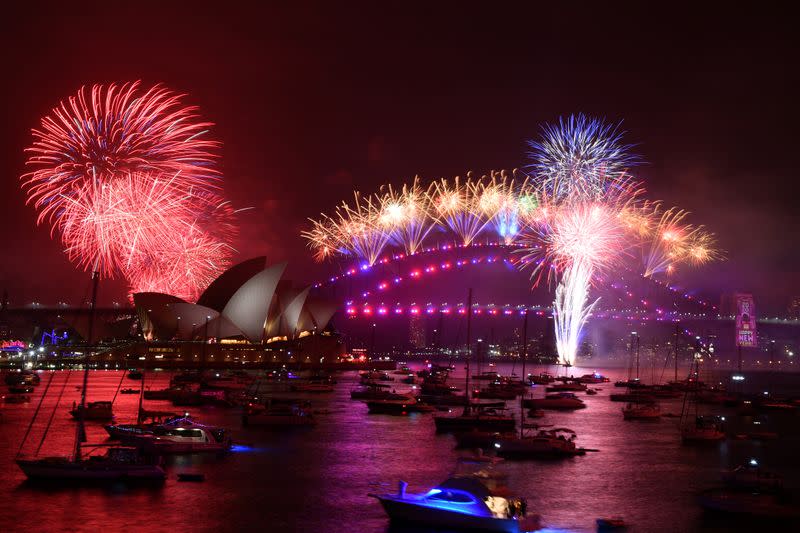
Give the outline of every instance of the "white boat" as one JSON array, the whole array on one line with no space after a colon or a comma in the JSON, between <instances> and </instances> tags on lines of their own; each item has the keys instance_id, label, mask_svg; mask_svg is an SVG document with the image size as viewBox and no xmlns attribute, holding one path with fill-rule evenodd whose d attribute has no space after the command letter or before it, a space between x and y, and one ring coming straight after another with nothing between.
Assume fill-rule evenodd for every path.
<instances>
[{"instance_id":1,"label":"white boat","mask_svg":"<svg viewBox=\"0 0 800 533\"><path fill-rule=\"evenodd\" d=\"M132 433L120 437L123 443L135 446L147 454L159 455L172 454L195 453L204 452L208 453L223 452L229 450L233 442L224 429L201 425L196 422L176 427L167 425L156 426L151 433Z\"/></svg>"},{"instance_id":2,"label":"white boat","mask_svg":"<svg viewBox=\"0 0 800 533\"><path fill-rule=\"evenodd\" d=\"M535 399L527 398L523 401L524 407L539 409L568 410L581 409L586 407L585 403L573 393L561 392L563 393L549 394L542 398Z\"/></svg>"},{"instance_id":3,"label":"white boat","mask_svg":"<svg viewBox=\"0 0 800 533\"><path fill-rule=\"evenodd\" d=\"M493 495L484 484L474 478L465 477L449 479L425 493L415 494L406 493L406 483L401 482L398 494L369 494L379 500L391 520L446 528L515 533L520 531L519 521L524 515L525 501Z\"/></svg>"},{"instance_id":4,"label":"white boat","mask_svg":"<svg viewBox=\"0 0 800 533\"><path fill-rule=\"evenodd\" d=\"M661 414L660 406L656 403L644 402L632 402L627 404L622 410L623 416L625 420L646 419L656 419L660 418Z\"/></svg>"},{"instance_id":5,"label":"white boat","mask_svg":"<svg viewBox=\"0 0 800 533\"><path fill-rule=\"evenodd\" d=\"M518 436L509 436L497 439L494 444L497 454L502 457L513 458L544 458L567 457L584 454L585 452L576 446L574 441L576 436L574 431L564 428L557 428L550 430L540 430L534 434Z\"/></svg>"}]
</instances>

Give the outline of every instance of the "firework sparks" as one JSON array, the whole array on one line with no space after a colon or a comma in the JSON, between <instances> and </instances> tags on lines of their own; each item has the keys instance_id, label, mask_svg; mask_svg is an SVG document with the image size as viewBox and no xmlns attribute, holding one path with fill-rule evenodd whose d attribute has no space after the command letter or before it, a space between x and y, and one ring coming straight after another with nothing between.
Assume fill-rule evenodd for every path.
<instances>
[{"instance_id":1,"label":"firework sparks","mask_svg":"<svg viewBox=\"0 0 800 533\"><path fill-rule=\"evenodd\" d=\"M205 262L195 268L218 275L227 264L231 249L226 243L235 233L232 207L221 198L219 190L220 173L215 168L220 143L204 138L211 123L199 119L196 108L182 105L182 96L157 85L145 91L136 82L109 86L95 85L89 90L83 88L52 111L33 132L34 139L27 164L32 170L21 178L29 200L38 211L38 223L49 222L52 234L58 232L70 259L84 269L96 269L106 276L122 274L135 289L136 279L169 277L175 270L162 270L157 262L139 260L145 251L158 249L167 254L183 254L186 260L192 257ZM204 233L204 243L213 253L203 259L192 247L198 231ZM180 283L205 282L207 276L192 276L183 274ZM198 287L180 292L196 294Z\"/></svg>"},{"instance_id":2,"label":"firework sparks","mask_svg":"<svg viewBox=\"0 0 800 533\"><path fill-rule=\"evenodd\" d=\"M534 172L544 192L556 202L570 198L601 199L609 190L617 187L626 180L625 175L628 168L639 163L639 158L630 153L631 146L622 143L622 134L619 130L619 125L611 125L578 113L561 120L555 125L545 125L542 129L543 137L541 141L529 141L529 155L533 161L529 168Z\"/></svg>"}]
</instances>

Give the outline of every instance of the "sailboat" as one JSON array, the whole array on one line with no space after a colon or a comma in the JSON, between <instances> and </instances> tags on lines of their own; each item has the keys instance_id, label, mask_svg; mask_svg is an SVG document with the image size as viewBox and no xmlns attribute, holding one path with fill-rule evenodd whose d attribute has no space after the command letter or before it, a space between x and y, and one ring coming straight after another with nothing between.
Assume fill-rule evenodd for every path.
<instances>
[{"instance_id":1,"label":"sailboat","mask_svg":"<svg viewBox=\"0 0 800 533\"><path fill-rule=\"evenodd\" d=\"M725 434L723 430L722 419L715 416L699 416L697 396L700 386L699 379L700 375L699 364L699 359L695 359L690 369L690 373L687 383L687 389L681 414L681 439L684 444L697 444L717 442L725 438ZM693 370L696 378L692 379L692 370ZM694 412L691 414L692 404L694 404Z\"/></svg>"},{"instance_id":2,"label":"sailboat","mask_svg":"<svg viewBox=\"0 0 800 533\"><path fill-rule=\"evenodd\" d=\"M87 406L86 398L89 370L88 358L89 350L87 349L87 360L84 365L83 384L81 391L81 401L78 407L78 423L76 429L73 453L70 457L59 456L40 458L23 458L20 454L25 442L24 438L16 459L16 463L29 479L40 480L102 481L126 479L131 480L163 480L167 476L158 459L143 456L137 448L121 446L83 445L86 439L85 434L84 414ZM87 347L91 346L96 304L99 272L92 273L92 295L87 342ZM29 434L42 403L41 400L26 433L25 438ZM92 452L104 448L106 453L100 455ZM84 448L94 448L88 453L84 454Z\"/></svg>"},{"instance_id":3,"label":"sailboat","mask_svg":"<svg viewBox=\"0 0 800 533\"><path fill-rule=\"evenodd\" d=\"M472 289L469 288L467 314L467 360L466 371L465 404L463 412L457 416L433 416L437 432L460 431L480 430L505 432L515 430L515 418L505 412L505 402L489 404L476 404L470 402L470 371L469 364L471 356L471 326L472 304Z\"/></svg>"}]
</instances>

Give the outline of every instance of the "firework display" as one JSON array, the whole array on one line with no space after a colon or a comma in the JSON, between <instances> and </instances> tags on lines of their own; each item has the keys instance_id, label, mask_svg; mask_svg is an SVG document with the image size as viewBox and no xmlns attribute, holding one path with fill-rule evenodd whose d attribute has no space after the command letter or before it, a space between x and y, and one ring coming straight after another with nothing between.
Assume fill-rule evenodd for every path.
<instances>
[{"instance_id":1,"label":"firework display","mask_svg":"<svg viewBox=\"0 0 800 533\"><path fill-rule=\"evenodd\" d=\"M529 143L532 162L524 171L493 171L486 176L435 180L424 192L417 177L411 185L398 189L387 187L382 193L365 197L357 193L353 204L342 203L332 216L322 214L303 234L318 261L342 256L355 258L365 267L376 264L391 246L411 256L435 239L464 247L473 244L479 236L492 233L508 245L518 246L522 257L517 266L531 269L534 286L545 279L556 286L553 308L558 353L561 363L573 365L583 329L599 299L590 299L591 290L606 271L641 257L644 277L672 273L679 263L698 265L722 257L715 247L715 237L703 228L684 223L686 211L662 208L661 203L645 200L642 185L627 172L640 161L623 142L619 127L580 114L543 127L543 138Z\"/></svg>"},{"instance_id":2,"label":"firework display","mask_svg":"<svg viewBox=\"0 0 800 533\"><path fill-rule=\"evenodd\" d=\"M235 233L233 210L220 194L221 175L216 168L219 143L205 138L210 124L199 117L196 108L182 104L182 96L157 85L144 91L137 82L120 85L95 85L89 90L82 88L42 119L40 128L33 130L34 142L28 150L30 171L21 178L29 201L38 211L38 223L49 223L53 233L58 233L70 259L82 268L96 270L106 277L123 275L133 293L168 285L172 294L191 299L212 279L227 267L232 253L229 242Z\"/></svg>"}]
</instances>

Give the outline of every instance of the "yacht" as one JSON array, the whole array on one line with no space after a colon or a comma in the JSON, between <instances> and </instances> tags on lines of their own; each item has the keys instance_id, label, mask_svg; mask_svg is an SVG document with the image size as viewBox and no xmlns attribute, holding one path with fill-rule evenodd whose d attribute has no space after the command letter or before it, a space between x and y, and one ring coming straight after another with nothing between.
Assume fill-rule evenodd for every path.
<instances>
[{"instance_id":1,"label":"yacht","mask_svg":"<svg viewBox=\"0 0 800 533\"><path fill-rule=\"evenodd\" d=\"M225 430L221 428L206 426L192 421L190 424L177 426L166 424L154 427L152 433L133 433L125 434L121 439L123 443L135 446L141 449L144 453L158 455L209 452L223 452L229 450L232 445L232 440Z\"/></svg>"},{"instance_id":2,"label":"yacht","mask_svg":"<svg viewBox=\"0 0 800 533\"><path fill-rule=\"evenodd\" d=\"M573 382L569 383L564 383L547 386L545 390L549 393L552 392L581 392L587 389L586 385L582 383Z\"/></svg>"},{"instance_id":3,"label":"yacht","mask_svg":"<svg viewBox=\"0 0 800 533\"><path fill-rule=\"evenodd\" d=\"M542 398L527 398L523 400L523 406L527 408L561 410L568 410L581 409L586 407L585 403L573 393L561 392L562 393L549 394Z\"/></svg>"},{"instance_id":4,"label":"yacht","mask_svg":"<svg viewBox=\"0 0 800 533\"><path fill-rule=\"evenodd\" d=\"M392 386L385 384L374 383L370 383L364 384L351 391L350 395L352 400L377 400L386 398L393 393L389 390Z\"/></svg>"},{"instance_id":5,"label":"yacht","mask_svg":"<svg viewBox=\"0 0 800 533\"><path fill-rule=\"evenodd\" d=\"M657 403L643 402L632 402L627 404L622 410L624 420L645 419L658 419L661 415L661 411L660 407Z\"/></svg>"},{"instance_id":6,"label":"yacht","mask_svg":"<svg viewBox=\"0 0 800 533\"><path fill-rule=\"evenodd\" d=\"M383 399L369 400L365 402L368 407L370 413L405 415L414 412L430 412L434 410L433 407L418 401L417 398L410 394L392 394L388 397Z\"/></svg>"},{"instance_id":7,"label":"yacht","mask_svg":"<svg viewBox=\"0 0 800 533\"><path fill-rule=\"evenodd\" d=\"M149 480L160 481L166 479L166 474L158 458L144 457L137 448L114 446L106 449L106 453L102 455L96 455L90 454L74 459L67 457L50 457L39 459L17 459L16 463L29 479L40 480L102 481L107 481L123 479L128 480Z\"/></svg>"},{"instance_id":8,"label":"yacht","mask_svg":"<svg viewBox=\"0 0 800 533\"><path fill-rule=\"evenodd\" d=\"M318 422L307 407L307 404L299 401L271 401L264 405L260 404L249 404L245 409L242 416L242 422L244 426L257 426L274 427L297 426L313 426Z\"/></svg>"},{"instance_id":9,"label":"yacht","mask_svg":"<svg viewBox=\"0 0 800 533\"><path fill-rule=\"evenodd\" d=\"M416 494L410 494L406 492L407 483L401 481L398 492L394 494L369 494L379 500L390 519L394 521L408 522L444 528L465 529L496 532L517 533L521 530L519 522L525 516L526 504L522 499L511 499L493 494L482 482L470 477L450 478L427 492Z\"/></svg>"},{"instance_id":10,"label":"yacht","mask_svg":"<svg viewBox=\"0 0 800 533\"><path fill-rule=\"evenodd\" d=\"M695 444L715 442L725 439L725 435L721 421L717 417L697 416L694 424L688 424L681 429L681 437L684 444Z\"/></svg>"},{"instance_id":11,"label":"yacht","mask_svg":"<svg viewBox=\"0 0 800 533\"><path fill-rule=\"evenodd\" d=\"M515 435L497 439L494 444L497 454L502 457L523 459L530 458L544 458L571 457L585 453L582 449L575 447L575 432L566 428L557 428L550 430L541 429L535 433L527 435Z\"/></svg>"},{"instance_id":12,"label":"yacht","mask_svg":"<svg viewBox=\"0 0 800 533\"><path fill-rule=\"evenodd\" d=\"M577 379L578 381L585 384L597 384L610 381L609 378L602 375L597 372L590 374L586 374Z\"/></svg>"},{"instance_id":13,"label":"yacht","mask_svg":"<svg viewBox=\"0 0 800 533\"><path fill-rule=\"evenodd\" d=\"M513 431L515 427L515 420L513 416L505 413L505 402L490 404L472 404L465 406L463 412L456 416L434 416L434 422L438 432L467 431L473 429L492 431Z\"/></svg>"},{"instance_id":14,"label":"yacht","mask_svg":"<svg viewBox=\"0 0 800 533\"><path fill-rule=\"evenodd\" d=\"M111 401L97 401L93 402L88 402L84 407L73 404L73 408L70 410L70 414L76 419L83 418L84 420L107 421L111 420L114 418Z\"/></svg>"}]
</instances>

